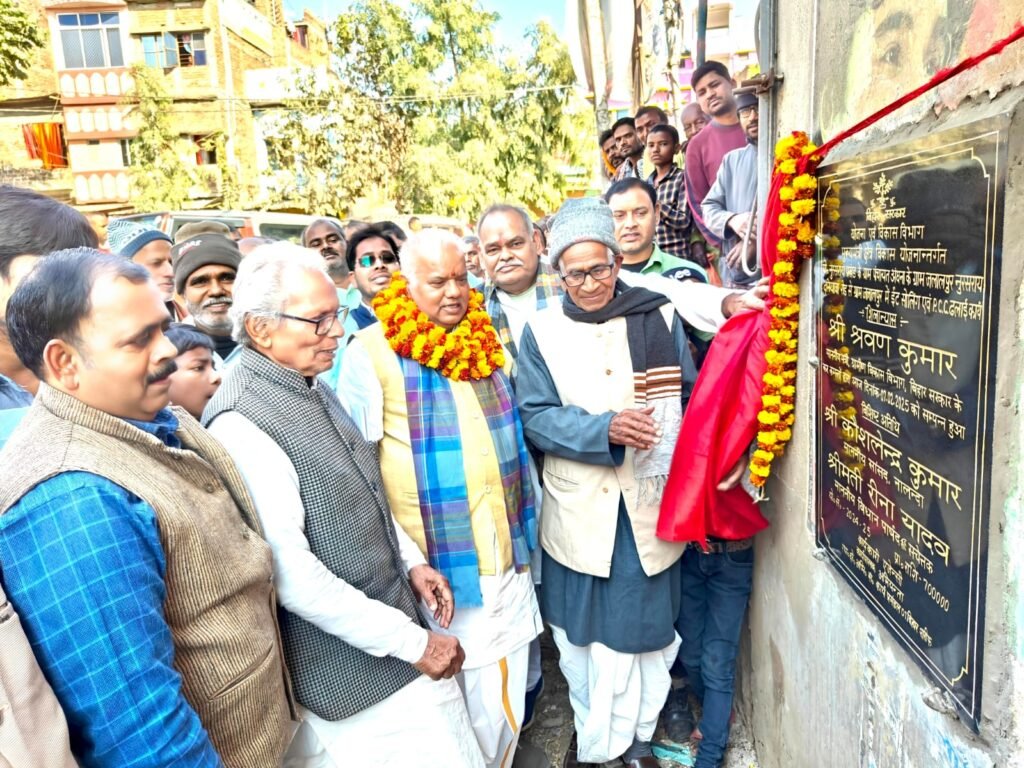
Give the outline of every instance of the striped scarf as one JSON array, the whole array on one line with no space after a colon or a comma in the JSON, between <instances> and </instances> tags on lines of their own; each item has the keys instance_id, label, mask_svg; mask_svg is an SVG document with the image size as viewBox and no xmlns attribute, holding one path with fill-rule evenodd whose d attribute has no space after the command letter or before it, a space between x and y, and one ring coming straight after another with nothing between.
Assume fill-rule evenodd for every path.
<instances>
[{"instance_id":1,"label":"striped scarf","mask_svg":"<svg viewBox=\"0 0 1024 768\"><path fill-rule=\"evenodd\" d=\"M518 352L517 345L512 337L507 318L498 297L498 289L492 282L488 282L487 287L486 308L501 342L515 362L518 358ZM536 306L537 310L545 308L550 300L561 296L563 292L560 277L557 271L543 261L539 261L537 274L534 285L536 289Z\"/></svg>"},{"instance_id":2,"label":"striped scarf","mask_svg":"<svg viewBox=\"0 0 1024 768\"><path fill-rule=\"evenodd\" d=\"M449 380L436 371L404 357L398 356L404 377L410 434L420 507L430 564L449 579L457 604L464 606L482 606L478 562L472 529L457 412ZM486 419L501 474L514 563L517 572L525 572L529 567L531 551L536 548L537 532L533 490L529 476L527 451L520 420L508 380L502 371L497 371L489 377L471 382Z\"/></svg>"}]
</instances>

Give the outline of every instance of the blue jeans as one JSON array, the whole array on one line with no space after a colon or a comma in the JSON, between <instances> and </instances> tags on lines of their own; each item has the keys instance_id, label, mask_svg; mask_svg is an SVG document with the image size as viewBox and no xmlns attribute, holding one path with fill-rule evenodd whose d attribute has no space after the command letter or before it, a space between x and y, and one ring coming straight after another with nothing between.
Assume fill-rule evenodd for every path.
<instances>
[{"instance_id":1,"label":"blue jeans","mask_svg":"<svg viewBox=\"0 0 1024 768\"><path fill-rule=\"evenodd\" d=\"M690 689L703 704L703 712L699 727L702 734L694 768L719 768L728 740L739 636L751 589L754 558L753 546L745 550L714 554L705 554L692 548L685 550L681 563L682 581L681 606L676 628L682 640L679 656L688 677Z\"/></svg>"}]
</instances>

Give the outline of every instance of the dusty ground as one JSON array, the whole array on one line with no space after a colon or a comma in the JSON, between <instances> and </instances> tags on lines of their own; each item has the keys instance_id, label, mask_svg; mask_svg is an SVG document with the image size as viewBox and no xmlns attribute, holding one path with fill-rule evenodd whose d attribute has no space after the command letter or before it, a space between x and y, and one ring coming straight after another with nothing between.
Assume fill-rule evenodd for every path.
<instances>
[{"instance_id":1,"label":"dusty ground","mask_svg":"<svg viewBox=\"0 0 1024 768\"><path fill-rule=\"evenodd\" d=\"M521 738L523 742L543 749L552 767L559 768L573 731L573 717L568 698L567 686L558 668L557 650L548 631L542 638L542 652L545 686L545 690L539 702L534 724ZM747 735L745 725L737 719L732 729L730 745L723 768L759 768L753 746ZM675 768L693 765L692 757L684 757L680 760L660 759L663 768ZM513 768L524 768L528 763L518 760ZM617 761L605 765L609 768L622 765ZM530 762L528 768L541 768ZM655 742L662 735L656 733Z\"/></svg>"}]
</instances>

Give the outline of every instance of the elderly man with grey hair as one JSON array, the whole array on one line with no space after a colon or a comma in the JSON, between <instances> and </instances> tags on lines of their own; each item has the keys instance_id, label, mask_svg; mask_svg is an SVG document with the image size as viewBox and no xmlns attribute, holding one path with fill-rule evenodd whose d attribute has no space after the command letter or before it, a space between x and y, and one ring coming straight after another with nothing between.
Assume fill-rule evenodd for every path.
<instances>
[{"instance_id":1,"label":"elderly man with grey hair","mask_svg":"<svg viewBox=\"0 0 1024 768\"><path fill-rule=\"evenodd\" d=\"M303 721L285 765L464 766L478 768L482 761L455 677L465 658L457 637L429 629L421 604L439 628L449 627L455 604L446 578L428 564L391 515L374 447L364 440L330 388L317 377L331 366L341 337L344 308L320 258L297 246L281 242L259 248L239 266L231 314L234 336L241 348L239 359L204 412L204 423L234 459L250 492L272 551L284 651Z\"/></svg>"},{"instance_id":2,"label":"elderly man with grey hair","mask_svg":"<svg viewBox=\"0 0 1024 768\"><path fill-rule=\"evenodd\" d=\"M508 768L514 759L523 717L530 643L543 629L529 571L532 551L536 548L536 520L526 447L512 389L504 369L506 359L479 292L470 290L461 240L443 230L424 230L412 234L401 250L402 269L373 301L380 322L359 331L346 351L341 379L342 397L369 440L378 443L385 490L397 520L431 562L451 582L458 610L448 630L431 621L432 629L456 634L467 651L461 682L480 749L488 766Z\"/></svg>"},{"instance_id":3,"label":"elderly man with grey hair","mask_svg":"<svg viewBox=\"0 0 1024 768\"><path fill-rule=\"evenodd\" d=\"M661 499L683 415L696 375L684 326L665 295L640 287L630 287L618 279L622 262L610 209L602 199L567 200L555 218L549 241L552 262L566 288L561 300L532 315L521 336L518 360L517 395L527 438L543 455L543 610L560 653L560 666L567 681L575 717L575 733L563 766L595 765L621 757L628 768L657 768L649 743L671 684L670 669L680 643L674 624L679 610L681 544L660 541L655 533Z\"/></svg>"}]
</instances>

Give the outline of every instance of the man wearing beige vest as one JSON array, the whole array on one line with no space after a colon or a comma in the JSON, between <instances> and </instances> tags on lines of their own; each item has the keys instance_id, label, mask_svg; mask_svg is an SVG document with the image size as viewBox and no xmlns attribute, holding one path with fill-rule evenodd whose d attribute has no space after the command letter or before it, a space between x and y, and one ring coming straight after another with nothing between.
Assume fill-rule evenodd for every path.
<instances>
[{"instance_id":1,"label":"man wearing beige vest","mask_svg":"<svg viewBox=\"0 0 1024 768\"><path fill-rule=\"evenodd\" d=\"M0 454L0 558L3 587L22 622L37 659L68 719L72 748L81 763L102 768L130 765L277 768L291 734L291 708L273 604L271 557L241 477L223 449L184 410L166 407L175 349L162 332L170 320L160 294L142 266L86 248L50 254L18 287L8 305L8 333L19 360L42 380L36 400Z\"/></svg>"},{"instance_id":2,"label":"man wearing beige vest","mask_svg":"<svg viewBox=\"0 0 1024 768\"><path fill-rule=\"evenodd\" d=\"M666 296L617 280L622 262L611 212L603 199L568 200L554 219L549 241L552 265L559 273L567 291L560 301L531 316L522 335L518 359L517 396L527 438L543 453L544 494L541 537L544 579L543 610L560 653L560 666L569 685L576 731L562 765L569 768L603 763L620 757L628 768L657 768L650 742L671 684L670 669L680 643L674 627L680 600L680 559L684 545L659 541L655 534L660 502L685 408L696 374L683 325Z\"/></svg>"},{"instance_id":3,"label":"man wearing beige vest","mask_svg":"<svg viewBox=\"0 0 1024 768\"><path fill-rule=\"evenodd\" d=\"M339 386L341 398L368 439L378 444L385 491L394 516L433 566L449 580L454 593L456 613L447 630L430 620L431 630L457 635L466 654L461 683L477 740L489 768L509 768L514 758L523 717L530 642L543 630L529 569L531 553L536 544L536 522L525 441L509 383L502 368L507 362L479 292L470 291L461 241L450 233L433 229L414 233L401 249L402 269L373 301L380 322L359 331L346 351Z\"/></svg>"}]
</instances>

